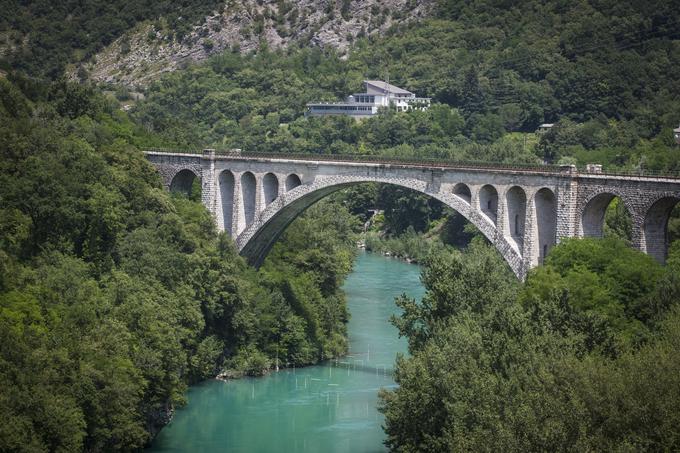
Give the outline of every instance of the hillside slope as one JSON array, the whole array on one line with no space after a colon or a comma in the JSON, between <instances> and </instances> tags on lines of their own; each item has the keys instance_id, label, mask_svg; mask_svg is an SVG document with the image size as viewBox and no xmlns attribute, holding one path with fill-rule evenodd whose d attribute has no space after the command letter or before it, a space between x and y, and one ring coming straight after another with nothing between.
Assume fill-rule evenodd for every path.
<instances>
[{"instance_id":1,"label":"hillside slope","mask_svg":"<svg viewBox=\"0 0 680 453\"><path fill-rule=\"evenodd\" d=\"M264 46L273 49L285 48L292 45L310 45L326 49L331 48L344 55L356 38L385 33L390 27L426 17L431 11L435 2L431 0L415 2L408 0L369 0L365 1L305 0L290 2L275 0L247 0L242 2L227 2L197 25L181 40L173 38L174 30L164 20L148 21L139 24L93 57L85 66L86 74L95 82L121 83L128 86L145 85L158 78L160 74L185 67L189 63L200 62L227 49L238 49L244 53L256 50ZM78 75L78 68L72 66L69 73L73 79Z\"/></svg>"},{"instance_id":2,"label":"hillside slope","mask_svg":"<svg viewBox=\"0 0 680 453\"><path fill-rule=\"evenodd\" d=\"M170 0L61 0L57 2L50 0L38 0L27 2L20 0L4 0L0 9L0 67L22 71L34 76L55 79L61 76L67 64L88 61L91 57L141 21L154 20L162 16L173 32L173 36L180 40L191 30L192 24L199 23L212 11L221 4L222 0L185 0L180 3Z\"/></svg>"},{"instance_id":3,"label":"hillside slope","mask_svg":"<svg viewBox=\"0 0 680 453\"><path fill-rule=\"evenodd\" d=\"M680 170L671 130L680 122L680 72L680 31L671 0L642 5L629 0L617 2L585 1L567 4L556 1L527 1L510 8L495 0L476 0L461 6L454 1L438 3L433 15L437 17L398 27L380 37L357 39L345 59L312 46L280 52L265 49L252 55L226 51L211 58L204 64L166 74L145 92L146 99L135 104L132 114L137 121L180 146L236 147L252 151L412 155L507 162L529 162L537 158L549 162L597 162L622 169ZM358 123L345 117L304 118L306 102L337 100L362 88L362 80L388 78L394 84L432 99L435 104L428 112L398 113L378 116ZM511 134L533 133L542 122L558 124L550 133L531 137Z\"/></svg>"}]
</instances>

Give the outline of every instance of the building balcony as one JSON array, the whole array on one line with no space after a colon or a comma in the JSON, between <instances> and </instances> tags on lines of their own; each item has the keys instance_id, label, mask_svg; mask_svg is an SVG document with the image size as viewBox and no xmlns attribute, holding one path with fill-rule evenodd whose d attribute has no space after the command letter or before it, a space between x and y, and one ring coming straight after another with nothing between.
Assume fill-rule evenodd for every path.
<instances>
[{"instance_id":1,"label":"building balcony","mask_svg":"<svg viewBox=\"0 0 680 453\"><path fill-rule=\"evenodd\" d=\"M306 116L344 115L359 117L366 116L371 116L377 113L377 106L358 103L309 103L307 106Z\"/></svg>"}]
</instances>

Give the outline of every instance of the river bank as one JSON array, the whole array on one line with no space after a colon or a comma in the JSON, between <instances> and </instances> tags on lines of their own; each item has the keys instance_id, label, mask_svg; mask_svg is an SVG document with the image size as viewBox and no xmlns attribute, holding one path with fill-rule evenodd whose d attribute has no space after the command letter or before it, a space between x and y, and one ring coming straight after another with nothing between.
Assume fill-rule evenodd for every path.
<instances>
[{"instance_id":1,"label":"river bank","mask_svg":"<svg viewBox=\"0 0 680 453\"><path fill-rule=\"evenodd\" d=\"M422 233L418 233L411 229L401 235L392 237L386 237L376 232L366 232L363 238L363 247L366 251L380 254L387 257L394 257L409 263L417 264L422 262L429 254L437 250L443 249L446 245L435 235L426 235Z\"/></svg>"},{"instance_id":2,"label":"river bank","mask_svg":"<svg viewBox=\"0 0 680 453\"><path fill-rule=\"evenodd\" d=\"M246 377L242 379L225 381L210 380L191 387L187 395L188 405L177 410L172 422L162 430L150 449L154 452L187 451L198 450L207 452L226 451L243 451L356 452L383 451L382 415L376 410L378 389L395 386L391 374L396 353L406 351L406 341L399 338L396 328L389 323L389 317L397 311L393 298L404 292L414 297L421 297L423 292L419 278L420 268L398 260L387 259L378 254L360 252L352 272L343 287L351 316L348 326L349 355L311 367L282 369L259 378Z\"/></svg>"}]
</instances>

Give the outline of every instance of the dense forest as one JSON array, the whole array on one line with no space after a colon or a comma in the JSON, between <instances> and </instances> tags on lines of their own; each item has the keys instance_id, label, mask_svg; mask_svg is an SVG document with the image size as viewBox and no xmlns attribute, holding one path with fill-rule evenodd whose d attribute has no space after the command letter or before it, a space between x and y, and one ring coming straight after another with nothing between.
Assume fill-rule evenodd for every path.
<instances>
[{"instance_id":1,"label":"dense forest","mask_svg":"<svg viewBox=\"0 0 680 453\"><path fill-rule=\"evenodd\" d=\"M678 378L680 360L677 351L680 346L680 280L677 242L665 268L616 239L571 239L553 248L545 265L534 270L523 285L517 282L494 249L477 240L464 252L441 252L429 258L422 276L427 292L421 304L404 296L397 302L405 312L393 321L408 339L410 356L397 359L397 390L381 392L382 410L386 416L387 445L396 451L668 451L678 449L680 389Z\"/></svg>"},{"instance_id":2,"label":"dense forest","mask_svg":"<svg viewBox=\"0 0 680 453\"><path fill-rule=\"evenodd\" d=\"M629 228L623 206L613 202L606 216L606 239L570 240L558 245L524 283L517 281L499 255L462 217L426 196L384 185L359 185L318 203L290 226L259 271L245 265L229 236L218 233L198 194L168 194L140 150L151 147L217 147L281 153L363 154L509 163L603 164L608 169L680 172L680 151L670 132L680 121L680 29L673 1L438 1L431 17L383 34L363 34L345 56L304 43L274 52L263 43L256 52L226 51L202 63L161 77L139 96L123 86L102 86L66 81L65 67L83 63L138 23L159 20L168 31L167 39L180 40L222 1L148 2L110 1L10 2L0 10L0 377L0 451L129 451L144 447L182 402L188 385L221 373L225 376L259 375L278 365L305 365L345 354L347 311L340 286L352 267L362 223L368 226L366 246L424 262L423 282L428 292L422 302L400 298L404 314L393 321L409 342L409 356L397 360L398 389L381 393L389 447L396 451L525 450L678 450L678 417L680 250L676 241L665 267L626 246ZM434 101L429 111L399 112L389 110L360 122L343 117L305 118L306 102L337 100L362 89L363 79L384 79ZM670 240L680 237L680 222L677 215L669 224ZM533 133L542 122L556 123L548 133Z\"/></svg>"},{"instance_id":3,"label":"dense forest","mask_svg":"<svg viewBox=\"0 0 680 453\"><path fill-rule=\"evenodd\" d=\"M304 365L346 353L345 325L348 315L339 285L352 266L357 222L342 205L332 201L319 204L290 227L259 274L245 264L226 235L218 235L210 215L198 201L164 192L158 176L136 146L155 141L106 98L82 86L60 83L45 84L14 76L0 80L0 140L2 152L0 179L0 391L0 408L5 422L0 429L0 451L98 451L129 450L143 446L166 421L174 405L181 404L188 383L209 378L226 369L229 375L261 374L279 362L283 365Z\"/></svg>"},{"instance_id":4,"label":"dense forest","mask_svg":"<svg viewBox=\"0 0 680 453\"><path fill-rule=\"evenodd\" d=\"M0 63L8 69L22 70L32 75L59 79L68 63L76 64L90 59L99 51L141 21L163 18L172 32L168 38L181 40L192 28L195 23L201 21L223 2L216 0L196 0L179 2L151 0L140 1L128 0L68 0L55 3L49 0L31 1L10 0L5 2L0 10L0 47L3 51Z\"/></svg>"}]
</instances>

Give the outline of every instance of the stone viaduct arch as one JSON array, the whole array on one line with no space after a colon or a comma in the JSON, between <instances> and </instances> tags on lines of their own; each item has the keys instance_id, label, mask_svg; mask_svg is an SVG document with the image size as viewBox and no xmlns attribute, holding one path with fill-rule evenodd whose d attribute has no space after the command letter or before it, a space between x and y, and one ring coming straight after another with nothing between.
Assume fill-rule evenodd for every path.
<instances>
[{"instance_id":1,"label":"stone viaduct arch","mask_svg":"<svg viewBox=\"0 0 680 453\"><path fill-rule=\"evenodd\" d=\"M196 172L191 169L187 168L179 171L174 175L170 183L169 190L172 191L182 192L188 194L190 193L194 180L199 177Z\"/></svg>"},{"instance_id":2,"label":"stone viaduct arch","mask_svg":"<svg viewBox=\"0 0 680 453\"><path fill-rule=\"evenodd\" d=\"M375 182L391 184L415 190L437 199L458 212L476 226L498 249L515 273L521 272L522 251L508 242L506 236L498 236L496 226L486 217L479 214L468 201L463 200L452 192L428 192L420 180L384 177L339 176L330 178L324 178L307 185L300 185L287 192L273 204L267 207L261 212L258 222L253 222L237 239L237 244L243 255L256 265L261 264L269 250L288 225L305 210L316 202L332 193L352 185L368 182Z\"/></svg>"},{"instance_id":3,"label":"stone viaduct arch","mask_svg":"<svg viewBox=\"0 0 680 453\"><path fill-rule=\"evenodd\" d=\"M251 264L259 266L277 239L291 222L307 208L329 194L355 184L377 182L406 187L437 199L458 212L478 228L500 252L518 278L523 279L530 268L541 263L554 245L566 237L601 236L605 210L615 195L622 200L633 221L632 245L663 262L667 252L667 223L671 210L680 199L680 179L577 173L574 167L539 167L513 168L458 166L444 164L331 160L331 155L322 160L311 160L320 156L300 155L284 157L258 154L217 156L209 149L203 155L147 151L147 157L158 169L168 189L181 190L189 179L200 178L202 185L202 201L214 215L218 228L227 232L233 237L240 252Z\"/></svg>"},{"instance_id":4,"label":"stone viaduct arch","mask_svg":"<svg viewBox=\"0 0 680 453\"><path fill-rule=\"evenodd\" d=\"M644 216L642 222L642 226L637 233L639 240L639 248L661 262L665 261L668 251L668 240L667 235L668 223L671 212L676 205L680 202L680 192L676 192L660 193L656 198L649 201L643 208Z\"/></svg>"}]
</instances>

